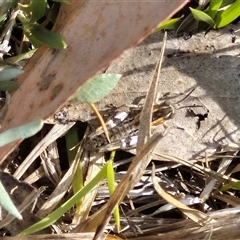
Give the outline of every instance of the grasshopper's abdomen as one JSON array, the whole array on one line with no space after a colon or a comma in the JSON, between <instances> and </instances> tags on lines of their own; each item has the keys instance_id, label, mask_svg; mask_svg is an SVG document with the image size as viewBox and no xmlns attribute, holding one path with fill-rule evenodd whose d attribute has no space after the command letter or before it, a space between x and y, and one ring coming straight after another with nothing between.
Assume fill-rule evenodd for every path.
<instances>
[{"instance_id":1,"label":"grasshopper's abdomen","mask_svg":"<svg viewBox=\"0 0 240 240\"><path fill-rule=\"evenodd\" d=\"M114 142L127 138L125 137L133 135L137 131L139 126L139 122L133 122L135 121L127 123L123 122L119 124L115 127L110 129L108 129L109 136L111 143ZM98 135L91 139L92 138L87 138L87 142L85 146L85 147L87 150L91 150L98 149L108 144L109 144L107 138L103 132L102 134ZM118 147L121 148L121 146Z\"/></svg>"}]
</instances>

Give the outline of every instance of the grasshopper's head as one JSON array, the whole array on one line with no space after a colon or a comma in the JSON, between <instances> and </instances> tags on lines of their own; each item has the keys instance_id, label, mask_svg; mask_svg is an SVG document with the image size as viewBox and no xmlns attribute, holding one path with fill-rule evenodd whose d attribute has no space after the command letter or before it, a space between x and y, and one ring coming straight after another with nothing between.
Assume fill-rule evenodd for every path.
<instances>
[{"instance_id":1,"label":"grasshopper's head","mask_svg":"<svg viewBox=\"0 0 240 240\"><path fill-rule=\"evenodd\" d=\"M162 103L154 106L153 110L152 125L158 125L164 123L165 120L172 119L174 117L175 113L175 107L171 104L168 102L166 101Z\"/></svg>"}]
</instances>

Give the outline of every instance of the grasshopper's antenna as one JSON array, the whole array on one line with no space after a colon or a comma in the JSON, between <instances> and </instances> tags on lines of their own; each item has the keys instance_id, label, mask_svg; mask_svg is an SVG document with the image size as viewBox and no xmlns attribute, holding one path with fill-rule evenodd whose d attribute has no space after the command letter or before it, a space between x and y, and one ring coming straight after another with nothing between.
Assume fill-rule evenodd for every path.
<instances>
[{"instance_id":1,"label":"grasshopper's antenna","mask_svg":"<svg viewBox=\"0 0 240 240\"><path fill-rule=\"evenodd\" d=\"M176 104L180 103L181 102L187 98L188 97L189 97L192 92L196 90L195 89L194 87L184 98L175 103Z\"/></svg>"},{"instance_id":2,"label":"grasshopper's antenna","mask_svg":"<svg viewBox=\"0 0 240 240\"><path fill-rule=\"evenodd\" d=\"M199 98L197 98L201 103L203 105L194 105L196 104L192 105L182 106L176 109L178 110L183 108L194 107L204 107L207 111L208 112L209 112L208 108L205 106ZM190 95L195 89L194 87L184 98L175 103L176 104L180 103L181 102L186 99L186 98L190 96Z\"/></svg>"}]
</instances>

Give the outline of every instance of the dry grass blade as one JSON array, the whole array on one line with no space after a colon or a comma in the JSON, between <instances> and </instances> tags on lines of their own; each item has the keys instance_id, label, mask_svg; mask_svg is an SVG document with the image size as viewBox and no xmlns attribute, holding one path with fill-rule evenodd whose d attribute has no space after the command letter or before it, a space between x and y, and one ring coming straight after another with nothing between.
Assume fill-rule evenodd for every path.
<instances>
[{"instance_id":1,"label":"dry grass blade","mask_svg":"<svg viewBox=\"0 0 240 240\"><path fill-rule=\"evenodd\" d=\"M166 31L164 37L163 41L163 45L160 53L159 60L157 64L155 69L153 78L145 100L143 108L141 112L139 130L137 147L137 151L139 151L144 144L149 138L151 134L151 124L152 120L153 106L156 101L156 92L158 88L158 81L160 74L161 67L165 50L167 37Z\"/></svg>"},{"instance_id":2,"label":"dry grass blade","mask_svg":"<svg viewBox=\"0 0 240 240\"><path fill-rule=\"evenodd\" d=\"M239 164L235 167L234 168L228 175L232 175L232 174L240 171L240 164Z\"/></svg>"},{"instance_id":3,"label":"dry grass blade","mask_svg":"<svg viewBox=\"0 0 240 240\"><path fill-rule=\"evenodd\" d=\"M189 219L179 222L167 225L169 226L163 225L159 225L152 229L150 229L147 236L133 237L128 238L128 240L145 240L146 238L149 240L163 240L168 239L174 240L176 239L183 240L204 239L211 231L212 235L212 239L216 240L233 239L239 239L240 231L239 225L240 221L240 207L235 208L222 210L209 213L210 217L216 220L214 223L209 223L202 227L199 227L196 223Z\"/></svg>"},{"instance_id":4,"label":"dry grass blade","mask_svg":"<svg viewBox=\"0 0 240 240\"><path fill-rule=\"evenodd\" d=\"M205 187L200 195L201 201L204 202L208 199L214 188L218 188L218 186L222 183L217 181L216 179L211 179ZM226 157L222 159L219 166L216 172L224 176L227 170L233 159L234 155L236 155L237 153L236 151L235 154L234 153L233 157L226 158ZM208 161L207 163L207 167L209 167L208 165ZM233 205L234 206L237 204Z\"/></svg>"},{"instance_id":5,"label":"dry grass blade","mask_svg":"<svg viewBox=\"0 0 240 240\"><path fill-rule=\"evenodd\" d=\"M19 180L24 173L35 160L47 147L48 146L57 139L68 131L75 123L70 123L65 125L56 124L51 130L38 144L31 152L28 156L17 169L13 176L17 178Z\"/></svg>"},{"instance_id":6,"label":"dry grass blade","mask_svg":"<svg viewBox=\"0 0 240 240\"><path fill-rule=\"evenodd\" d=\"M214 194L214 198L221 200L224 202L225 202L230 205L236 207L240 205L240 199L237 197L226 194L222 194L218 193L216 194Z\"/></svg>"},{"instance_id":7,"label":"dry grass blade","mask_svg":"<svg viewBox=\"0 0 240 240\"><path fill-rule=\"evenodd\" d=\"M32 184L39 180L40 179L45 176L45 172L43 168L43 166L41 166L34 171L34 172L24 179L24 183L25 182L29 184Z\"/></svg>"},{"instance_id":8,"label":"dry grass blade","mask_svg":"<svg viewBox=\"0 0 240 240\"><path fill-rule=\"evenodd\" d=\"M169 194L164 191L158 183L155 176L155 166L153 163L152 170L152 178L154 186L155 189L160 196L167 201L167 202L172 204L178 208L187 216L195 222L201 225L205 225L205 224L210 222L214 222L216 220L211 219L208 215L201 212L197 210L193 209L190 208L177 200Z\"/></svg>"},{"instance_id":9,"label":"dry grass blade","mask_svg":"<svg viewBox=\"0 0 240 240\"><path fill-rule=\"evenodd\" d=\"M190 168L195 170L201 173L205 173L208 176L214 178L218 181L223 183L236 182L239 180L232 178L225 175L220 174L208 168L202 166L198 164L196 164L196 161L191 162L184 159L179 158L174 156L169 156L171 155L157 153L157 157L158 156L164 159L174 162L179 163Z\"/></svg>"},{"instance_id":10,"label":"dry grass blade","mask_svg":"<svg viewBox=\"0 0 240 240\"><path fill-rule=\"evenodd\" d=\"M39 210L36 215L40 218L43 218L52 212L57 205L63 197L69 188L72 183L73 178L78 165L80 160L81 152L81 148L79 147L78 151L74 160L70 167L55 189L51 195L48 199Z\"/></svg>"},{"instance_id":11,"label":"dry grass blade","mask_svg":"<svg viewBox=\"0 0 240 240\"><path fill-rule=\"evenodd\" d=\"M55 186L57 186L61 179L62 174L59 157L57 143L56 141L52 143L51 143L47 148L40 156L45 174L51 181Z\"/></svg>"},{"instance_id":12,"label":"dry grass blade","mask_svg":"<svg viewBox=\"0 0 240 240\"><path fill-rule=\"evenodd\" d=\"M216 179L211 179L206 185L202 192L201 193L199 197L200 198L202 203L205 202L206 202L206 200L210 197L210 193L211 194L213 190L216 185L217 182Z\"/></svg>"}]
</instances>

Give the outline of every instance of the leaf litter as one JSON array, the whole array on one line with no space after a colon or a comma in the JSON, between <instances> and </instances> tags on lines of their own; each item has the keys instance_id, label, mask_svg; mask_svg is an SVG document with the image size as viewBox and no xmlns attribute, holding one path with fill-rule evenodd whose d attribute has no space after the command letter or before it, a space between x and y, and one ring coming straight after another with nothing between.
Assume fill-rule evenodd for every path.
<instances>
[{"instance_id":1,"label":"leaf litter","mask_svg":"<svg viewBox=\"0 0 240 240\"><path fill-rule=\"evenodd\" d=\"M227 192L223 194L219 188L222 183L229 184L237 182L239 177L231 174L236 171L229 171L229 165L238 172L237 163L238 141L238 118L234 115L238 114L238 102L237 91L238 87L237 75L238 58L236 52L238 43L230 47L226 47L226 39L230 39L229 34L220 31L207 33L206 37L202 34L193 35L192 39L185 42L175 38L168 40L165 57L161 71L159 90L162 100L169 100L176 104L176 110L175 117L166 123L166 133L160 137L155 134L136 157L122 181L106 206L94 214L72 231L77 232L95 230L100 223L104 226L103 221L109 219L110 214L117 202L123 201L127 207L123 210L128 219L127 225L129 229L121 234L130 239L143 239L155 236L159 239L174 238L190 239L196 237L203 238L209 234L215 239L220 232L224 236L232 236L240 231L233 226L239 220L239 201L236 193L232 196ZM122 57L111 65L107 71L122 73L125 79L111 94L98 104L98 108L105 107L109 98L117 106L133 103L136 98L140 98L146 95L145 91L148 87L151 71L155 64L150 62L145 64L145 68L138 66L139 60L135 60L137 53L144 58L153 58L159 50L159 40L161 35L157 34L152 36L139 46L125 53L125 57L131 55L132 61L132 67L137 73L126 70L120 71L121 67L119 63L127 61ZM201 223L202 227L188 219L180 218L178 210L166 210L167 218L161 213L155 216L150 214L154 207L153 202L147 212L140 209L139 204L143 207L146 202L150 203L150 197L155 196L155 202L160 200L153 188L152 181L148 179L152 193L146 194L145 203L141 203L140 199L144 199L144 191L130 200L123 199L123 195L137 193L137 189L129 190L138 183L138 178L133 177L131 171L139 172L141 180L154 173L154 187L157 188L156 180L167 194L162 193L169 204L177 205L183 212L188 211L188 218L192 213L197 223ZM149 155L149 146L158 144L154 151L155 157L148 158L143 169L135 168L141 155ZM174 202L177 198L180 202L187 198L191 200L185 205L193 205L197 210L188 208ZM157 160L156 170L152 170L151 166L146 167L152 158ZM180 103L176 103L189 93L192 89L196 90ZM134 224L140 228L143 235L134 231ZM161 200L157 207L167 205L165 200ZM131 211L135 211L135 215L128 217ZM207 115L203 120L199 120L201 115ZM175 185L175 189L169 190L171 184ZM120 221L124 224L126 217L122 217ZM144 223L139 222L140 216L144 219ZM131 200L136 207L131 209ZM202 216L206 221L198 222ZM235 207L227 210L229 204ZM192 200L197 199L198 207ZM221 48L230 49L228 53ZM181 53L178 57L170 55ZM92 115L85 114L86 119ZM217 61L217 66L211 66ZM142 47L144 52L138 51ZM227 62L221 63L222 60L227 60ZM149 73L144 77L144 72ZM196 107L202 104L202 108ZM175 200L171 201L172 195ZM220 45L219 50L216 43ZM71 119L71 108L69 114ZM199 41L204 45L200 46ZM150 46L150 50L145 49ZM113 69L118 65L118 69ZM215 72L217 77L213 77ZM167 197L170 193L171 197Z\"/></svg>"},{"instance_id":2,"label":"leaf litter","mask_svg":"<svg viewBox=\"0 0 240 240\"><path fill-rule=\"evenodd\" d=\"M50 175L51 171L51 166L44 163L43 165L42 169L40 166L35 172L35 176L39 177L39 178L35 178L35 180L31 179L28 179L33 182L36 181L43 176L50 176L50 180L51 180L53 184L57 184L57 183L59 180L58 175L57 178L52 178L52 180ZM45 150L43 146L40 145L42 144L46 146L46 142L50 140L49 139L50 137L48 135L48 139L44 138L46 139L37 147L38 151L40 148L40 151L36 153L37 152L33 153L33 154L36 158L40 153L41 151L45 151L46 153L46 148ZM51 95L51 100L53 100L56 96L62 89L62 86L64 85L58 84L57 86L52 89L54 90ZM35 110L37 109L39 113L43 113L45 111L39 111L39 106L31 109L31 114L25 114L26 112L22 115L24 115L23 119L27 121L28 117L32 114L32 116L36 116L36 111L32 111L35 109ZM24 178L27 176L22 175L25 173L26 169L24 170L21 168L20 167L21 172L21 174L19 170L18 172L25 180L28 178ZM53 225L55 226L51 226L54 228L55 232L57 232L61 233L63 229L59 229L57 225ZM44 158L43 156L45 155L41 154L41 160L44 162L47 160L50 160L46 157ZM47 150L46 156L51 156L51 158L55 158L49 153L50 151L51 150ZM54 105L50 104L46 109L50 111L49 112L54 110L50 110L55 108L48 107L51 105L52 106ZM67 99L68 94L70 94L69 91L63 91L67 94L64 94L64 95ZM18 115L17 118L17 120L18 118L20 122L23 120L19 114L15 114ZM96 59L96 55L89 54L89 52L88 51L88 56L94 56L95 60ZM26 98L26 96L29 96L29 94L25 95L26 94L20 94ZM45 171L45 174L41 172L42 173L40 173L40 169ZM61 104L58 100L57 102L58 106ZM78 56L79 55L74 53L74 55ZM144 9L144 13L146 11L145 7ZM146 21L146 19L144 19L144 24ZM41 106L45 105L44 107L46 107L46 104L44 104ZM27 86L23 83L23 86ZM72 88L72 92L74 89L76 88ZM42 99L46 100L45 99L44 96ZM21 111L23 114L24 110L23 112L21 108ZM37 176L39 172L40 174L39 176ZM151 22L152 20L152 15L151 17ZM143 29L146 31L146 28ZM119 32L119 29L116 31ZM24 164L25 163L27 165L25 160ZM112 31L108 31L111 32L112 35ZM43 61L41 62L45 62L47 61ZM52 76L54 75L50 75L48 76ZM54 138L53 142L55 140ZM31 159L30 159L31 161L33 160ZM25 77L24 78L26 81ZM36 88L31 88L34 89ZM49 114L44 114L47 115ZM29 163L28 166L30 165ZM73 16L72 14L71 16ZM21 102L20 100L19 102ZM26 118L27 116L27 120ZM13 120L12 118L11 120ZM71 125L70 123L69 125ZM36 149L34 150L36 151ZM3 150L2 152L4 152ZM61 184L60 182L59 184ZM49 230L48 228L47 230ZM14 232L13 234L15 234ZM20 239L19 237L18 239ZM139 12L138 13L139 15ZM39 74L39 71L38 72ZM22 79L23 81L23 78ZM34 79L35 81L35 78ZM16 94L15 95L16 97ZM4 130L4 127L3 128ZM52 142L51 143L52 145ZM44 165L45 164L47 165ZM66 187L65 188L66 190ZM41 203L41 200L40 201Z\"/></svg>"}]
</instances>

